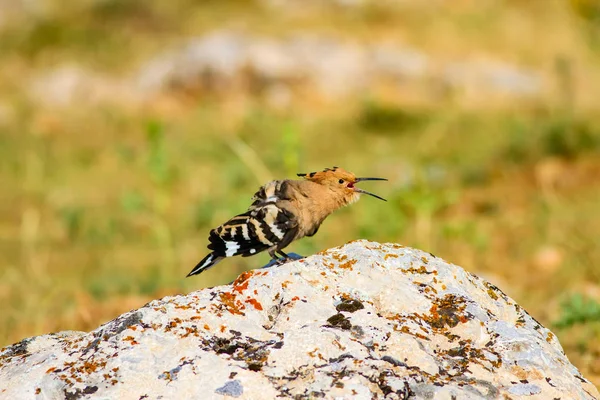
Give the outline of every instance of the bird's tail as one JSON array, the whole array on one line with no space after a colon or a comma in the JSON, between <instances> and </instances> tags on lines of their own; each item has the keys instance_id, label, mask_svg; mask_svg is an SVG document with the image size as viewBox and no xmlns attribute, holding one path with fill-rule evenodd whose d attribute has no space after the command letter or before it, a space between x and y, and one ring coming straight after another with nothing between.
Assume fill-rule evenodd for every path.
<instances>
[{"instance_id":1,"label":"bird's tail","mask_svg":"<svg viewBox=\"0 0 600 400\"><path fill-rule=\"evenodd\" d=\"M209 254L197 264L187 276L188 277L199 274L206 270L210 268L222 260L224 257L217 256L214 252Z\"/></svg>"}]
</instances>

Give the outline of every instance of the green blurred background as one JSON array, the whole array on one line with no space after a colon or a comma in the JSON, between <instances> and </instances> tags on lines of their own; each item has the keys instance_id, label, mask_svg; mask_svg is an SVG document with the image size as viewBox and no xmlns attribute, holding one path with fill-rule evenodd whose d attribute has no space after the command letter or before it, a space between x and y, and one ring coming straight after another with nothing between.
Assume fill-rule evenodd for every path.
<instances>
[{"instance_id":1,"label":"green blurred background","mask_svg":"<svg viewBox=\"0 0 600 400\"><path fill-rule=\"evenodd\" d=\"M247 208L254 191L266 181L338 165L363 176L384 176L390 182L369 184L367 188L389 199L384 205L369 197L329 217L316 236L293 244L288 250L306 255L359 238L422 248L494 282L558 335L570 359L596 384L600 383L600 112L600 3L595 0L457 0L449 1L289 0L221 1L96 0L12 0L0 5L0 347L30 336L61 330L88 330L154 298L227 283L244 270L264 265L269 256L227 260L199 277L183 278L206 252L208 230Z\"/></svg>"}]
</instances>

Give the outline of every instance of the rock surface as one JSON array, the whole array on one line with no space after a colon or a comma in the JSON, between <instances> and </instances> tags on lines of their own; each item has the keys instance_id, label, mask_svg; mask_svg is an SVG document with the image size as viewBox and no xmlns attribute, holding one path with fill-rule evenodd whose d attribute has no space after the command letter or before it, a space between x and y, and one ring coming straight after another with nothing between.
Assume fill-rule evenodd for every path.
<instances>
[{"instance_id":1,"label":"rock surface","mask_svg":"<svg viewBox=\"0 0 600 400\"><path fill-rule=\"evenodd\" d=\"M399 47L386 42L363 43L347 42L331 37L298 33L282 40L250 35L228 30L218 30L199 37L190 38L187 45L161 53L141 67L136 84L146 95L179 87L199 86L206 90L226 90L239 83L242 76L246 79L251 78L250 87L259 92L267 92L274 87L285 87L291 89L298 84L311 87L329 98L337 98L359 93L374 86L381 78L397 91L402 91L402 85L410 81L433 81L438 86L466 90L476 95L504 94L512 97L535 96L542 93L543 82L539 72L497 61L463 60L459 62L450 62L436 59L416 49Z\"/></svg>"},{"instance_id":2,"label":"rock surface","mask_svg":"<svg viewBox=\"0 0 600 400\"><path fill-rule=\"evenodd\" d=\"M51 107L62 107L76 104L127 103L136 104L151 101L167 93L190 92L200 97L203 93L217 93L221 95L241 94L263 97L274 107L285 107L306 92L331 100L340 99L346 100L348 96L376 95L380 87L385 87L386 95L401 96L418 88L436 98L443 92L457 90L470 98L490 100L490 96L528 99L544 94L548 88L541 72L493 59L485 61L468 58L460 60L444 60L421 50L399 46L386 42L361 43L308 33L298 33L282 38L249 35L230 30L217 30L202 36L188 38L185 42L161 52L145 62L127 77L117 77L70 63L33 77L26 87L29 97L37 103Z\"/></svg>"},{"instance_id":3,"label":"rock surface","mask_svg":"<svg viewBox=\"0 0 600 400\"><path fill-rule=\"evenodd\" d=\"M598 391L569 363L556 337L496 287L454 265L424 252L392 244L357 241L280 267L246 272L232 284L198 291L182 296L167 297L125 314L89 333L65 332L26 339L0 351L0 399L58 399L101 398L106 399L229 398L252 399L290 398L493 399L597 399Z\"/></svg>"}]
</instances>

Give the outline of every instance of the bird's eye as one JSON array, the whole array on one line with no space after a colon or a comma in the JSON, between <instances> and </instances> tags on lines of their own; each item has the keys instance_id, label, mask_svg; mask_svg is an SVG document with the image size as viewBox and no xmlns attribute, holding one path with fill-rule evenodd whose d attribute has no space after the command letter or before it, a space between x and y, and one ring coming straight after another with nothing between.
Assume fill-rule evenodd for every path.
<instances>
[{"instance_id":1,"label":"bird's eye","mask_svg":"<svg viewBox=\"0 0 600 400\"><path fill-rule=\"evenodd\" d=\"M344 182L343 178L342 180L341 178L338 182L340 183L338 184L343 184Z\"/></svg>"}]
</instances>

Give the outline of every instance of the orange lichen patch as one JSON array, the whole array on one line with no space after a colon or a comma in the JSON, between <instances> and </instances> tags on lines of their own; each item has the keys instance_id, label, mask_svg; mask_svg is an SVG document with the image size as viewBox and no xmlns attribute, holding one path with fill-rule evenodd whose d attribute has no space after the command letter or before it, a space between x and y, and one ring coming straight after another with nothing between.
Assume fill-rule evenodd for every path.
<instances>
[{"instance_id":1,"label":"orange lichen patch","mask_svg":"<svg viewBox=\"0 0 600 400\"><path fill-rule=\"evenodd\" d=\"M239 275L233 283L234 286L237 286L248 280L254 273L253 271L246 271Z\"/></svg>"},{"instance_id":2,"label":"orange lichen patch","mask_svg":"<svg viewBox=\"0 0 600 400\"><path fill-rule=\"evenodd\" d=\"M85 361L82 367L78 368L78 372L80 372L90 374L94 372L99 368L103 368L106 366L106 362L104 361L96 363L95 362Z\"/></svg>"},{"instance_id":3,"label":"orange lichen patch","mask_svg":"<svg viewBox=\"0 0 600 400\"><path fill-rule=\"evenodd\" d=\"M236 291L241 294L242 292L248 288L250 278L255 273L252 271L247 271L239 275L233 283L233 290Z\"/></svg>"},{"instance_id":4,"label":"orange lichen patch","mask_svg":"<svg viewBox=\"0 0 600 400\"><path fill-rule=\"evenodd\" d=\"M326 276L326 272L322 271L321 274L322 276Z\"/></svg>"},{"instance_id":5,"label":"orange lichen patch","mask_svg":"<svg viewBox=\"0 0 600 400\"><path fill-rule=\"evenodd\" d=\"M437 294L437 290L434 288L430 286L426 286L424 290L425 293L429 293L432 292L436 294Z\"/></svg>"},{"instance_id":6,"label":"orange lichen patch","mask_svg":"<svg viewBox=\"0 0 600 400\"><path fill-rule=\"evenodd\" d=\"M323 361L327 361L326 360L321 353L318 352L318 348L315 348L313 351L309 352L308 353L309 356L314 357L316 356L317 357L321 360Z\"/></svg>"},{"instance_id":7,"label":"orange lichen patch","mask_svg":"<svg viewBox=\"0 0 600 400\"><path fill-rule=\"evenodd\" d=\"M498 300L503 293L495 286L492 284L488 282L484 282L484 286L487 288L487 292L488 296L494 300Z\"/></svg>"},{"instance_id":8,"label":"orange lichen patch","mask_svg":"<svg viewBox=\"0 0 600 400\"><path fill-rule=\"evenodd\" d=\"M129 341L131 345L136 345L140 343L138 342L131 336L128 336L122 339L124 341Z\"/></svg>"},{"instance_id":9,"label":"orange lichen patch","mask_svg":"<svg viewBox=\"0 0 600 400\"><path fill-rule=\"evenodd\" d=\"M340 262L346 260L348 258L346 254L341 255L337 253L336 253L332 255L332 258Z\"/></svg>"},{"instance_id":10,"label":"orange lichen patch","mask_svg":"<svg viewBox=\"0 0 600 400\"><path fill-rule=\"evenodd\" d=\"M407 326L403 325L404 326L399 327L399 325L396 325L393 327L394 331L397 331L417 337L417 338L425 340L429 340L430 339L426 336L415 332L410 331L410 330Z\"/></svg>"},{"instance_id":11,"label":"orange lichen patch","mask_svg":"<svg viewBox=\"0 0 600 400\"><path fill-rule=\"evenodd\" d=\"M226 328L226 327L225 325L221 325L220 330L221 333L225 332Z\"/></svg>"},{"instance_id":12,"label":"orange lichen patch","mask_svg":"<svg viewBox=\"0 0 600 400\"><path fill-rule=\"evenodd\" d=\"M434 273L427 270L428 269L424 266L421 266L418 268L411 267L407 269L402 269L402 272L406 273L421 274L429 274Z\"/></svg>"},{"instance_id":13,"label":"orange lichen patch","mask_svg":"<svg viewBox=\"0 0 600 400\"><path fill-rule=\"evenodd\" d=\"M342 345L337 339L334 339L332 343L336 345L339 349L343 351L346 350L346 346Z\"/></svg>"},{"instance_id":14,"label":"orange lichen patch","mask_svg":"<svg viewBox=\"0 0 600 400\"><path fill-rule=\"evenodd\" d=\"M510 368L510 372L520 380L527 379L528 375L527 373L522 367L515 365Z\"/></svg>"},{"instance_id":15,"label":"orange lichen patch","mask_svg":"<svg viewBox=\"0 0 600 400\"><path fill-rule=\"evenodd\" d=\"M282 288L287 289L288 285L293 282L289 281L285 280L287 281L282 282L282 285L281 283Z\"/></svg>"},{"instance_id":16,"label":"orange lichen patch","mask_svg":"<svg viewBox=\"0 0 600 400\"><path fill-rule=\"evenodd\" d=\"M447 350L440 351L439 355L450 357L454 360L456 367L458 367L461 373L468 371L470 364L473 363L480 365L489 371L499 368L503 363L499 354L489 349L484 349L475 347L473 341L469 339L459 340L458 346Z\"/></svg>"},{"instance_id":17,"label":"orange lichen patch","mask_svg":"<svg viewBox=\"0 0 600 400\"><path fill-rule=\"evenodd\" d=\"M516 377L520 380L534 380L543 379L543 375L537 370L533 369L529 370L527 370L517 365L515 365L510 368L510 372Z\"/></svg>"},{"instance_id":18,"label":"orange lichen patch","mask_svg":"<svg viewBox=\"0 0 600 400\"><path fill-rule=\"evenodd\" d=\"M41 393L41 388L37 387L39 388L36 388L35 393L37 395Z\"/></svg>"},{"instance_id":19,"label":"orange lichen patch","mask_svg":"<svg viewBox=\"0 0 600 400\"><path fill-rule=\"evenodd\" d=\"M345 301L349 301L354 300L354 297L348 293L347 292L343 292L339 294L341 300Z\"/></svg>"},{"instance_id":20,"label":"orange lichen patch","mask_svg":"<svg viewBox=\"0 0 600 400\"><path fill-rule=\"evenodd\" d=\"M353 269L353 265L357 263L357 259L353 259L346 262L339 264L338 267L344 269L348 269L352 270Z\"/></svg>"},{"instance_id":21,"label":"orange lichen patch","mask_svg":"<svg viewBox=\"0 0 600 400\"><path fill-rule=\"evenodd\" d=\"M552 332L548 332L548 333L546 337L546 340L549 344L554 338L554 334Z\"/></svg>"},{"instance_id":22,"label":"orange lichen patch","mask_svg":"<svg viewBox=\"0 0 600 400\"><path fill-rule=\"evenodd\" d=\"M399 314L394 314L392 315L387 315L383 317L385 318L392 321L400 321L406 319Z\"/></svg>"},{"instance_id":23,"label":"orange lichen patch","mask_svg":"<svg viewBox=\"0 0 600 400\"><path fill-rule=\"evenodd\" d=\"M344 246L349 244L358 243L364 241L369 244L375 244L375 242L372 242L367 240L361 239L353 239L353 240L346 242ZM342 247L337 247L340 248Z\"/></svg>"},{"instance_id":24,"label":"orange lichen patch","mask_svg":"<svg viewBox=\"0 0 600 400\"><path fill-rule=\"evenodd\" d=\"M181 319L177 317L170 321L169 321L168 325L164 327L165 332L168 332L175 328L182 323L182 321Z\"/></svg>"},{"instance_id":25,"label":"orange lichen patch","mask_svg":"<svg viewBox=\"0 0 600 400\"><path fill-rule=\"evenodd\" d=\"M46 375L47 374L51 373L56 370L56 367L52 367L50 368L46 371Z\"/></svg>"},{"instance_id":26,"label":"orange lichen patch","mask_svg":"<svg viewBox=\"0 0 600 400\"><path fill-rule=\"evenodd\" d=\"M87 374L90 374L96 371L98 367L95 363L87 361L85 361L81 367L77 368L80 372L83 372Z\"/></svg>"},{"instance_id":27,"label":"orange lichen patch","mask_svg":"<svg viewBox=\"0 0 600 400\"><path fill-rule=\"evenodd\" d=\"M397 254L389 253L384 256L384 260L386 260L390 258L398 258L399 256Z\"/></svg>"},{"instance_id":28,"label":"orange lichen patch","mask_svg":"<svg viewBox=\"0 0 600 400\"><path fill-rule=\"evenodd\" d=\"M246 300L245 301L245 302L250 304L257 310L263 310L263 308L259 301L255 300L257 299L250 298Z\"/></svg>"},{"instance_id":29,"label":"orange lichen patch","mask_svg":"<svg viewBox=\"0 0 600 400\"><path fill-rule=\"evenodd\" d=\"M210 331L210 326L207 324L205 324L203 328L208 331Z\"/></svg>"},{"instance_id":30,"label":"orange lichen patch","mask_svg":"<svg viewBox=\"0 0 600 400\"><path fill-rule=\"evenodd\" d=\"M200 316L193 316L189 319L192 321L200 320L202 317Z\"/></svg>"},{"instance_id":31,"label":"orange lichen patch","mask_svg":"<svg viewBox=\"0 0 600 400\"><path fill-rule=\"evenodd\" d=\"M198 336L198 332L196 326L191 326L193 327L183 327L183 328L185 331L185 333L180 336L183 338L185 338L193 334L196 338Z\"/></svg>"},{"instance_id":32,"label":"orange lichen patch","mask_svg":"<svg viewBox=\"0 0 600 400\"><path fill-rule=\"evenodd\" d=\"M298 296L294 296L291 300L292 301L296 301L300 299Z\"/></svg>"},{"instance_id":33,"label":"orange lichen patch","mask_svg":"<svg viewBox=\"0 0 600 400\"><path fill-rule=\"evenodd\" d=\"M250 281L246 281L239 285L235 285L233 288L233 290L241 294L241 293L248 288L249 282Z\"/></svg>"},{"instance_id":34,"label":"orange lichen patch","mask_svg":"<svg viewBox=\"0 0 600 400\"><path fill-rule=\"evenodd\" d=\"M498 300L499 297L498 296L491 288L488 288L487 292L490 297L494 300Z\"/></svg>"},{"instance_id":35,"label":"orange lichen patch","mask_svg":"<svg viewBox=\"0 0 600 400\"><path fill-rule=\"evenodd\" d=\"M220 294L220 299L222 303L225 307L230 313L240 315L245 315L241 310L246 309L242 302L236 299L236 295L232 293L228 292L224 292Z\"/></svg>"},{"instance_id":36,"label":"orange lichen patch","mask_svg":"<svg viewBox=\"0 0 600 400\"><path fill-rule=\"evenodd\" d=\"M424 264L428 264L429 260L425 257L423 256L422 255L421 260Z\"/></svg>"},{"instance_id":37,"label":"orange lichen patch","mask_svg":"<svg viewBox=\"0 0 600 400\"><path fill-rule=\"evenodd\" d=\"M434 304L431 306L429 315L416 315L433 328L437 330L441 330L445 328L452 328L456 326L460 323L468 322L469 318L465 311L466 305L464 299L448 293L444 298L440 299L438 298L434 300Z\"/></svg>"}]
</instances>

